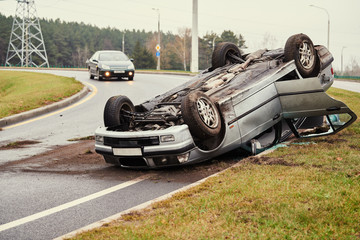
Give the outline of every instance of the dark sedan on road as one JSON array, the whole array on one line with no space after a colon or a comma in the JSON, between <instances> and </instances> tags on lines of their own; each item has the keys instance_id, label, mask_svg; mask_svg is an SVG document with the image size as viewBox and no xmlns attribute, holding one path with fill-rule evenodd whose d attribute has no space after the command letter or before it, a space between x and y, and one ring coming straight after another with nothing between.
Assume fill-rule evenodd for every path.
<instances>
[{"instance_id":1,"label":"dark sedan on road","mask_svg":"<svg viewBox=\"0 0 360 240\"><path fill-rule=\"evenodd\" d=\"M300 138L323 136L336 133L353 122L357 117L345 104L327 95L326 90L332 85L334 78L332 66L333 57L326 47L313 44L309 37L304 34L298 34L290 37L287 41L284 49L269 50L263 49L243 56L235 43L219 43L212 54L212 66L184 84L141 104L134 106L130 99L122 95L112 97L107 101L104 111L104 127L97 128L95 132L95 150L103 155L106 162L126 167L153 168L193 163L206 160L237 148L242 148L256 154L285 140L291 135Z\"/></svg>"},{"instance_id":2,"label":"dark sedan on road","mask_svg":"<svg viewBox=\"0 0 360 240\"><path fill-rule=\"evenodd\" d=\"M133 63L133 59L129 59L127 55L120 51L109 50L103 51L97 51L90 59L86 61L87 69L88 67L89 75L90 79L96 79L100 80L107 79L107 80L111 79L115 79L128 78L128 80L133 80L135 72L135 68Z\"/></svg>"}]
</instances>

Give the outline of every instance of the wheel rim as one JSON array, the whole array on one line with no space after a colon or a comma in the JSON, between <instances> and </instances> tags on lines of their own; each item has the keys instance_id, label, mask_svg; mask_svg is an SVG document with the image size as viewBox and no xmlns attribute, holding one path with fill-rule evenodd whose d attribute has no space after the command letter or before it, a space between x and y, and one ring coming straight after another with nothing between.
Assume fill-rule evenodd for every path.
<instances>
[{"instance_id":1,"label":"wheel rim","mask_svg":"<svg viewBox=\"0 0 360 240\"><path fill-rule=\"evenodd\" d=\"M197 109L200 117L207 127L212 128L216 128L218 125L218 117L216 113L216 111L213 106L207 99L203 98L199 98L197 102Z\"/></svg>"},{"instance_id":2,"label":"wheel rim","mask_svg":"<svg viewBox=\"0 0 360 240\"><path fill-rule=\"evenodd\" d=\"M228 64L232 64L234 61L232 57L230 56L233 55L238 55L236 51L232 50L229 50L225 55L225 63Z\"/></svg>"},{"instance_id":3,"label":"wheel rim","mask_svg":"<svg viewBox=\"0 0 360 240\"><path fill-rule=\"evenodd\" d=\"M306 69L311 69L314 63L314 55L313 50L308 42L304 41L303 41L300 46L299 49L299 58L301 65Z\"/></svg>"},{"instance_id":4,"label":"wheel rim","mask_svg":"<svg viewBox=\"0 0 360 240\"><path fill-rule=\"evenodd\" d=\"M122 124L126 122L127 118L123 115L125 110L125 112L132 112L132 110L131 106L127 104L123 104L120 109L119 115L120 123Z\"/></svg>"}]
</instances>

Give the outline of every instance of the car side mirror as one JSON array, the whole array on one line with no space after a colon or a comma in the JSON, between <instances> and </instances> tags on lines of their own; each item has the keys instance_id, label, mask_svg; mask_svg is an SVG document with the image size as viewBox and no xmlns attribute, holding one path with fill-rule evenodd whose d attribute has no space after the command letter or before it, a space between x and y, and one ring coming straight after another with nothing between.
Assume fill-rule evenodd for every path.
<instances>
[{"instance_id":1,"label":"car side mirror","mask_svg":"<svg viewBox=\"0 0 360 240\"><path fill-rule=\"evenodd\" d=\"M356 120L356 115L349 113L341 113L337 114L327 115L310 118L310 122L307 122L306 127L302 127L296 128L293 119L287 119L287 123L293 132L296 137L301 138L306 138L324 136L336 133L348 126Z\"/></svg>"},{"instance_id":2,"label":"car side mirror","mask_svg":"<svg viewBox=\"0 0 360 240\"><path fill-rule=\"evenodd\" d=\"M94 59L92 59L92 61L98 63L98 60Z\"/></svg>"},{"instance_id":3,"label":"car side mirror","mask_svg":"<svg viewBox=\"0 0 360 240\"><path fill-rule=\"evenodd\" d=\"M129 59L131 60L129 61L134 62L134 59L132 58Z\"/></svg>"}]
</instances>

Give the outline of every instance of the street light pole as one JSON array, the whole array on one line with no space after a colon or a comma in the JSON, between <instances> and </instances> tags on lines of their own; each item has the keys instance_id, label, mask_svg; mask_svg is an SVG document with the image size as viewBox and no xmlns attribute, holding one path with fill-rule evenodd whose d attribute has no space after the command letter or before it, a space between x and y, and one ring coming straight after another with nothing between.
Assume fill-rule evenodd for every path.
<instances>
[{"instance_id":1,"label":"street light pole","mask_svg":"<svg viewBox=\"0 0 360 240\"><path fill-rule=\"evenodd\" d=\"M122 52L125 53L124 51L125 47L124 49L125 39L125 37L124 39L125 35L125 30L124 33L122 37Z\"/></svg>"},{"instance_id":2,"label":"street light pole","mask_svg":"<svg viewBox=\"0 0 360 240\"><path fill-rule=\"evenodd\" d=\"M344 46L342 47L341 56L341 73L343 76L343 51L345 47L346 49L346 46Z\"/></svg>"},{"instance_id":3,"label":"street light pole","mask_svg":"<svg viewBox=\"0 0 360 240\"><path fill-rule=\"evenodd\" d=\"M158 15L158 46L160 46L160 35L161 37L160 28L160 10L158 8L154 9L156 8L152 8L152 10L156 11ZM158 58L157 63L157 70L160 70L160 54L156 57Z\"/></svg>"},{"instance_id":4,"label":"street light pole","mask_svg":"<svg viewBox=\"0 0 360 240\"><path fill-rule=\"evenodd\" d=\"M192 15L192 45L191 64L191 72L198 72L198 0L193 0Z\"/></svg>"},{"instance_id":5,"label":"street light pole","mask_svg":"<svg viewBox=\"0 0 360 240\"><path fill-rule=\"evenodd\" d=\"M330 31L330 16L328 12L325 8L313 5L309 5L312 7L318 8L323 10L327 13L328 19L328 27L327 42L327 46L328 50L330 50L329 47Z\"/></svg>"}]
</instances>

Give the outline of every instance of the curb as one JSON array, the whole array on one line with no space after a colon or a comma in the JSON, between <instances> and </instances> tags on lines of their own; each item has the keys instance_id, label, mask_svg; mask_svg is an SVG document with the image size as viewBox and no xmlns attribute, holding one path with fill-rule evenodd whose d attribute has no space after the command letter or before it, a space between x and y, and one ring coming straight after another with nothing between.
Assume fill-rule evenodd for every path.
<instances>
[{"instance_id":1,"label":"curb","mask_svg":"<svg viewBox=\"0 0 360 240\"><path fill-rule=\"evenodd\" d=\"M84 85L83 89L79 92L70 97L67 98L58 102L53 103L49 105L38 108L32 110L17 114L7 117L0 119L0 128L5 127L36 117L59 109L70 105L76 102L88 94L89 90L90 90L88 86Z\"/></svg>"}]
</instances>

